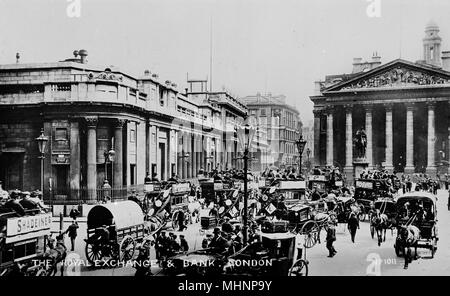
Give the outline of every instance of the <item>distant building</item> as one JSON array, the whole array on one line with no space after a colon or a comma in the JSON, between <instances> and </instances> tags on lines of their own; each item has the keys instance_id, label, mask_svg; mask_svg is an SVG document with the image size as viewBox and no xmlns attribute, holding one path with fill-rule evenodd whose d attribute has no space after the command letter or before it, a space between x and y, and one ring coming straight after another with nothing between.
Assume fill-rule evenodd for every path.
<instances>
[{"instance_id":1,"label":"distant building","mask_svg":"<svg viewBox=\"0 0 450 296\"><path fill-rule=\"evenodd\" d=\"M303 155L303 162L305 163L309 160L312 164L314 156L314 122L315 121L311 120L305 124L303 125L302 130L303 139L307 141L306 144ZM308 155L309 152L309 157Z\"/></svg>"},{"instance_id":2,"label":"distant building","mask_svg":"<svg viewBox=\"0 0 450 296\"><path fill-rule=\"evenodd\" d=\"M261 164L262 168L272 165L279 166L297 166L298 160L298 153L295 144L302 125L299 116L298 110L294 107L286 104L286 97L283 95L273 96L269 93L265 95L258 93L255 95L242 98L242 100L247 106L249 114L256 119L262 137L267 137L267 152L259 151L258 160Z\"/></svg>"}]
</instances>

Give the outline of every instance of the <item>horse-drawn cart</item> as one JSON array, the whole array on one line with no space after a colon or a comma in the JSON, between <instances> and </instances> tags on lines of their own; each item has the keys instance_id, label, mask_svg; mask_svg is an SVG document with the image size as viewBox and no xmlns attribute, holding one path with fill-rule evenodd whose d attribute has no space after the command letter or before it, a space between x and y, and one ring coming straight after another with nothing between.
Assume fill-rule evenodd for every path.
<instances>
[{"instance_id":1,"label":"horse-drawn cart","mask_svg":"<svg viewBox=\"0 0 450 296\"><path fill-rule=\"evenodd\" d=\"M119 202L103 204L94 206L89 212L87 216L87 235L85 251L87 260L93 265L97 265L100 260L114 259L126 262L132 259L134 255L137 243L141 241L145 235L145 227L144 214L138 204L132 201L123 201Z\"/></svg>"},{"instance_id":2,"label":"horse-drawn cart","mask_svg":"<svg viewBox=\"0 0 450 296\"><path fill-rule=\"evenodd\" d=\"M397 210L396 201L392 198L377 198L373 203L373 207L370 214L369 213L370 229L371 236L373 239L375 234L376 228L376 219L374 219L377 213L381 215L385 215L386 219L385 224L383 227L392 229L396 226L397 216Z\"/></svg>"},{"instance_id":3,"label":"horse-drawn cart","mask_svg":"<svg viewBox=\"0 0 450 296\"><path fill-rule=\"evenodd\" d=\"M402 195L397 200L398 228L396 241L394 246L397 256L406 256L407 262L410 256L410 249L414 247L417 256L417 248L430 249L432 259L437 249L438 234L437 223L436 196L427 192L412 192Z\"/></svg>"}]
</instances>

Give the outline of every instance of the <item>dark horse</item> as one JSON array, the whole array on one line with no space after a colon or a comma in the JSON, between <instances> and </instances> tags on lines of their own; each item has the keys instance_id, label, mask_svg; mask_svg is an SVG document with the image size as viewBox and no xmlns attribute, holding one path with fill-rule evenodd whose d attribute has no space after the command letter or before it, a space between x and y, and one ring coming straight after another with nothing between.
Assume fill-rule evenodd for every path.
<instances>
[{"instance_id":1,"label":"dark horse","mask_svg":"<svg viewBox=\"0 0 450 296\"><path fill-rule=\"evenodd\" d=\"M414 247L415 250L414 255L414 260L418 259L417 258L417 244L420 237L420 230L416 226L411 225L407 226L400 226L398 229L398 235L396 244L396 248L400 249L401 248L403 249L403 253L405 258L405 262L404 269L408 269L408 264L412 262L413 259L411 253L411 247Z\"/></svg>"},{"instance_id":2,"label":"dark horse","mask_svg":"<svg viewBox=\"0 0 450 296\"><path fill-rule=\"evenodd\" d=\"M378 242L378 246L382 246L380 244L386 240L386 231L388 227L389 229L389 220L386 214L377 213L373 215L371 219L371 223L375 230L377 234Z\"/></svg>"},{"instance_id":3,"label":"dark horse","mask_svg":"<svg viewBox=\"0 0 450 296\"><path fill-rule=\"evenodd\" d=\"M48 271L47 269L47 274L48 276L52 276L56 275L57 271L57 267L59 263L61 263L60 272L61 272L61 276L63 276L64 270L64 265L67 254L67 248L64 243L64 234L59 234L61 235L56 236L56 244L53 248L49 250L45 257L47 259L50 261Z\"/></svg>"}]
</instances>

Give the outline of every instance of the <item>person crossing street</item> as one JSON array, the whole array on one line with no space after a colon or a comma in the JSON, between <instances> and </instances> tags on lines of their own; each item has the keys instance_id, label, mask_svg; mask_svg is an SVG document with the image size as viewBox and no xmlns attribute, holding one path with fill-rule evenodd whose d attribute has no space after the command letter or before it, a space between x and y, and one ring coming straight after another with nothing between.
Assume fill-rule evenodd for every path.
<instances>
[{"instance_id":1,"label":"person crossing street","mask_svg":"<svg viewBox=\"0 0 450 296\"><path fill-rule=\"evenodd\" d=\"M336 232L335 227L333 223L329 223L327 232L326 241L326 248L328 249L329 253L328 257L334 257L337 252L334 247L333 244L335 240L336 242Z\"/></svg>"},{"instance_id":2,"label":"person crossing street","mask_svg":"<svg viewBox=\"0 0 450 296\"><path fill-rule=\"evenodd\" d=\"M352 244L353 243L355 243L355 238L357 230L358 228L359 230L359 221L355 213L352 212L348 220L348 229L351 235Z\"/></svg>"}]
</instances>

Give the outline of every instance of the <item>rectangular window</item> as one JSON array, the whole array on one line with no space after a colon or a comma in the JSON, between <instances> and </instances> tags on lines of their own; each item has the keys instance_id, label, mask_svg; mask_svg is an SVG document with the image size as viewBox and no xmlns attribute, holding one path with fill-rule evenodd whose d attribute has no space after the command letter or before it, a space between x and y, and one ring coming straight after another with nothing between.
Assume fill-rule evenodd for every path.
<instances>
[{"instance_id":1,"label":"rectangular window","mask_svg":"<svg viewBox=\"0 0 450 296\"><path fill-rule=\"evenodd\" d=\"M135 185L136 183L136 165L134 164L130 164L130 185Z\"/></svg>"},{"instance_id":2,"label":"rectangular window","mask_svg":"<svg viewBox=\"0 0 450 296\"><path fill-rule=\"evenodd\" d=\"M136 131L133 129L131 129L130 132L130 142L133 143L136 141Z\"/></svg>"},{"instance_id":3,"label":"rectangular window","mask_svg":"<svg viewBox=\"0 0 450 296\"><path fill-rule=\"evenodd\" d=\"M159 96L160 106L164 106L165 104L164 92L162 88L159 88Z\"/></svg>"},{"instance_id":4,"label":"rectangular window","mask_svg":"<svg viewBox=\"0 0 450 296\"><path fill-rule=\"evenodd\" d=\"M260 112L261 117L262 116L266 116L266 109L261 109Z\"/></svg>"},{"instance_id":5,"label":"rectangular window","mask_svg":"<svg viewBox=\"0 0 450 296\"><path fill-rule=\"evenodd\" d=\"M56 128L55 133L55 140L58 141L66 141L67 139L67 129L65 128Z\"/></svg>"}]
</instances>

